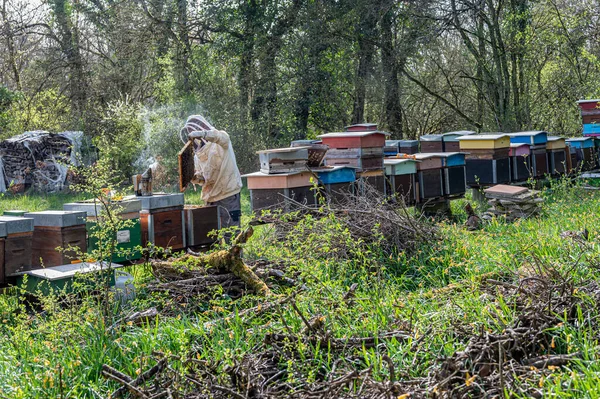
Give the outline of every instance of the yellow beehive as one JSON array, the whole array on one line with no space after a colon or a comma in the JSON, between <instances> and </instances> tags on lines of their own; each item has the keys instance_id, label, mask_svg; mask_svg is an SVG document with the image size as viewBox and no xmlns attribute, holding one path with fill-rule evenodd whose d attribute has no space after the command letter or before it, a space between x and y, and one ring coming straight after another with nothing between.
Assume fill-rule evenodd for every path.
<instances>
[{"instance_id":1,"label":"yellow beehive","mask_svg":"<svg viewBox=\"0 0 600 399\"><path fill-rule=\"evenodd\" d=\"M566 147L566 143L565 138L559 137L548 137L547 148L547 150L556 150L565 149Z\"/></svg>"},{"instance_id":2,"label":"yellow beehive","mask_svg":"<svg viewBox=\"0 0 600 399\"><path fill-rule=\"evenodd\" d=\"M509 148L510 146L510 136L503 134L484 134L482 135L474 135L462 136L458 138L460 145L460 150L489 150Z\"/></svg>"}]
</instances>

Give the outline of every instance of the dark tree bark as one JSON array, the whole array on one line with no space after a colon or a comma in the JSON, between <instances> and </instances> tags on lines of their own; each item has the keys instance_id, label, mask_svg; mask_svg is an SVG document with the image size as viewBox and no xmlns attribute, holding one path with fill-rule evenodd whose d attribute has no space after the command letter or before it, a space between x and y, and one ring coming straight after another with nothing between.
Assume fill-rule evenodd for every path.
<instances>
[{"instance_id":1,"label":"dark tree bark","mask_svg":"<svg viewBox=\"0 0 600 399\"><path fill-rule=\"evenodd\" d=\"M74 115L81 117L86 107L88 85L85 73L83 59L80 51L79 32L76 24L72 15L73 9L67 0L53 0L49 2L54 15L58 31L59 44L68 66L70 74L69 84L69 88Z\"/></svg>"},{"instance_id":2,"label":"dark tree bark","mask_svg":"<svg viewBox=\"0 0 600 399\"><path fill-rule=\"evenodd\" d=\"M191 52L191 46L188 27L188 7L187 0L177 0L177 29L179 42L177 46L177 67L178 87L181 94L186 95L190 94L191 90L190 83L190 73L189 60Z\"/></svg>"},{"instance_id":3,"label":"dark tree bark","mask_svg":"<svg viewBox=\"0 0 600 399\"><path fill-rule=\"evenodd\" d=\"M372 69L373 58L375 53L376 29L376 25L377 21L374 7L370 3L365 4L361 3L358 8L359 16L359 21L357 31L358 35L357 38L358 50L357 59L358 63L355 81L355 87L354 102L352 116L352 124L365 122L364 119L366 95L366 88L367 80Z\"/></svg>"},{"instance_id":4,"label":"dark tree bark","mask_svg":"<svg viewBox=\"0 0 600 399\"><path fill-rule=\"evenodd\" d=\"M2 8L0 9L2 20L3 29L2 30L7 51L8 63L12 73L15 82L15 86L17 90L22 90L21 78L19 69L17 65L17 53L15 47L15 40L14 35L7 11L7 0L3 0L2 4Z\"/></svg>"},{"instance_id":5,"label":"dark tree bark","mask_svg":"<svg viewBox=\"0 0 600 399\"><path fill-rule=\"evenodd\" d=\"M403 137L402 111L400 103L399 72L398 63L394 46L394 37L392 16L392 12L388 11L384 15L381 22L381 32L382 62L385 90L384 97L385 115L387 126L394 137L399 138Z\"/></svg>"}]
</instances>

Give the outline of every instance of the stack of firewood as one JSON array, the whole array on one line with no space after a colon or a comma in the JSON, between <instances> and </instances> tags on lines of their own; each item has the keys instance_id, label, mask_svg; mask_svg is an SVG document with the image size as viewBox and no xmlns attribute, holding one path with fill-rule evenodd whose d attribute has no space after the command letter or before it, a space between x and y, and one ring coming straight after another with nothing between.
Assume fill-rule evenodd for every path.
<instances>
[{"instance_id":1,"label":"stack of firewood","mask_svg":"<svg viewBox=\"0 0 600 399\"><path fill-rule=\"evenodd\" d=\"M35 132L28 132L0 142L0 157L3 161L4 175L7 186L12 186L13 191L21 191L30 186L41 191L50 192L62 189L66 176L67 166L70 162L72 143L68 138L60 134L53 134L46 132L39 131Z\"/></svg>"},{"instance_id":2,"label":"stack of firewood","mask_svg":"<svg viewBox=\"0 0 600 399\"><path fill-rule=\"evenodd\" d=\"M520 187L505 185L497 185L485 190L485 195L491 208L481 217L488 220L500 216L505 216L507 221L513 221L517 219L527 218L538 215L541 209L541 204L544 200L539 195L539 191L531 190L524 187Z\"/></svg>"}]
</instances>

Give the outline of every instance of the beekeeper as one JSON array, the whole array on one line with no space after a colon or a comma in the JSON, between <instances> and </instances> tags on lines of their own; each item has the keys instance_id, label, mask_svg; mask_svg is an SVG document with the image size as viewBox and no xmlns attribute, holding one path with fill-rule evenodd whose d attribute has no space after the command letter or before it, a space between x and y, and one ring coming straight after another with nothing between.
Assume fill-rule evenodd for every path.
<instances>
[{"instance_id":1,"label":"beekeeper","mask_svg":"<svg viewBox=\"0 0 600 399\"><path fill-rule=\"evenodd\" d=\"M242 181L231 142L229 136L225 131L217 130L200 115L193 115L188 118L182 131L189 139L194 140L195 158L195 175L192 183L202 185L201 197L205 204L214 205L221 207L221 227L240 226L241 211L240 194L242 186Z\"/></svg>"}]
</instances>

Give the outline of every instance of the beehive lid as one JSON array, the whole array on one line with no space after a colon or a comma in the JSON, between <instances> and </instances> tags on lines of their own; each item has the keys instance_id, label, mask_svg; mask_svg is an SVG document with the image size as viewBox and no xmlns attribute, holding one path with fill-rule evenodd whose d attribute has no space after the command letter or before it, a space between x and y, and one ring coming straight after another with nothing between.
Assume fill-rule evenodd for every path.
<instances>
[{"instance_id":1,"label":"beehive lid","mask_svg":"<svg viewBox=\"0 0 600 399\"><path fill-rule=\"evenodd\" d=\"M280 148L263 150L257 151L257 154L278 153L292 153L304 150L308 150L312 147L308 146L301 146L297 147L294 147Z\"/></svg>"},{"instance_id":2,"label":"beehive lid","mask_svg":"<svg viewBox=\"0 0 600 399\"><path fill-rule=\"evenodd\" d=\"M577 101L577 104L595 103L600 103L600 99L590 99L588 100L581 100Z\"/></svg>"},{"instance_id":3,"label":"beehive lid","mask_svg":"<svg viewBox=\"0 0 600 399\"><path fill-rule=\"evenodd\" d=\"M344 128L348 131L376 131L378 126L377 124L371 123L362 123L360 124L356 124L347 126Z\"/></svg>"},{"instance_id":4,"label":"beehive lid","mask_svg":"<svg viewBox=\"0 0 600 399\"><path fill-rule=\"evenodd\" d=\"M499 133L497 134L484 134L470 135L462 136L457 139L460 141L464 140L467 141L471 141L492 140L498 140L505 137L508 137L508 135L503 133Z\"/></svg>"},{"instance_id":5,"label":"beehive lid","mask_svg":"<svg viewBox=\"0 0 600 399\"><path fill-rule=\"evenodd\" d=\"M69 211L79 211L86 212L88 217L97 217L101 214L103 207L99 201L95 200L88 200L84 201L64 204L62 209ZM119 208L119 213L124 214L138 212L141 210L141 201L132 197L127 197L131 199L119 201L114 201L109 204L113 209Z\"/></svg>"},{"instance_id":6,"label":"beehive lid","mask_svg":"<svg viewBox=\"0 0 600 399\"><path fill-rule=\"evenodd\" d=\"M421 141L428 142L435 142L442 141L442 135L440 134L429 134L431 135L426 135L420 136L419 140Z\"/></svg>"},{"instance_id":7,"label":"beehive lid","mask_svg":"<svg viewBox=\"0 0 600 399\"><path fill-rule=\"evenodd\" d=\"M33 218L34 222L34 226L61 227L67 227L85 224L87 215L86 212L80 211L63 211L50 210L46 211L26 213L24 217Z\"/></svg>"},{"instance_id":8,"label":"beehive lid","mask_svg":"<svg viewBox=\"0 0 600 399\"><path fill-rule=\"evenodd\" d=\"M32 232L34 229L33 218L18 217L12 216L0 216L0 222L4 222L6 229L6 235L14 234Z\"/></svg>"},{"instance_id":9,"label":"beehive lid","mask_svg":"<svg viewBox=\"0 0 600 399\"><path fill-rule=\"evenodd\" d=\"M78 273L82 274L100 271L102 268L107 269L108 263L101 267L102 263L95 262L91 263L83 262L85 263L69 264L63 265L27 271L20 274L26 274L44 280L51 281L55 281L67 279L71 279ZM115 269L123 267L123 265L111 263L111 268Z\"/></svg>"},{"instance_id":10,"label":"beehive lid","mask_svg":"<svg viewBox=\"0 0 600 399\"><path fill-rule=\"evenodd\" d=\"M0 238L3 238L7 236L7 230L6 223L2 222L0 222Z\"/></svg>"},{"instance_id":11,"label":"beehive lid","mask_svg":"<svg viewBox=\"0 0 600 399\"><path fill-rule=\"evenodd\" d=\"M526 143L511 143L510 146L512 148L517 148L525 146L526 147L530 147L530 145Z\"/></svg>"},{"instance_id":12,"label":"beehive lid","mask_svg":"<svg viewBox=\"0 0 600 399\"><path fill-rule=\"evenodd\" d=\"M318 138L332 138L353 137L365 137L370 135L381 134L388 136L390 135L390 133L379 131L363 131L361 132L338 132L328 133L321 135L318 136Z\"/></svg>"},{"instance_id":13,"label":"beehive lid","mask_svg":"<svg viewBox=\"0 0 600 399\"><path fill-rule=\"evenodd\" d=\"M158 193L151 196L141 196L137 197L133 196L129 197L126 197L126 199L135 199L141 201L141 210L150 210L183 206L185 201L183 193L174 193L170 194L164 193Z\"/></svg>"}]
</instances>

